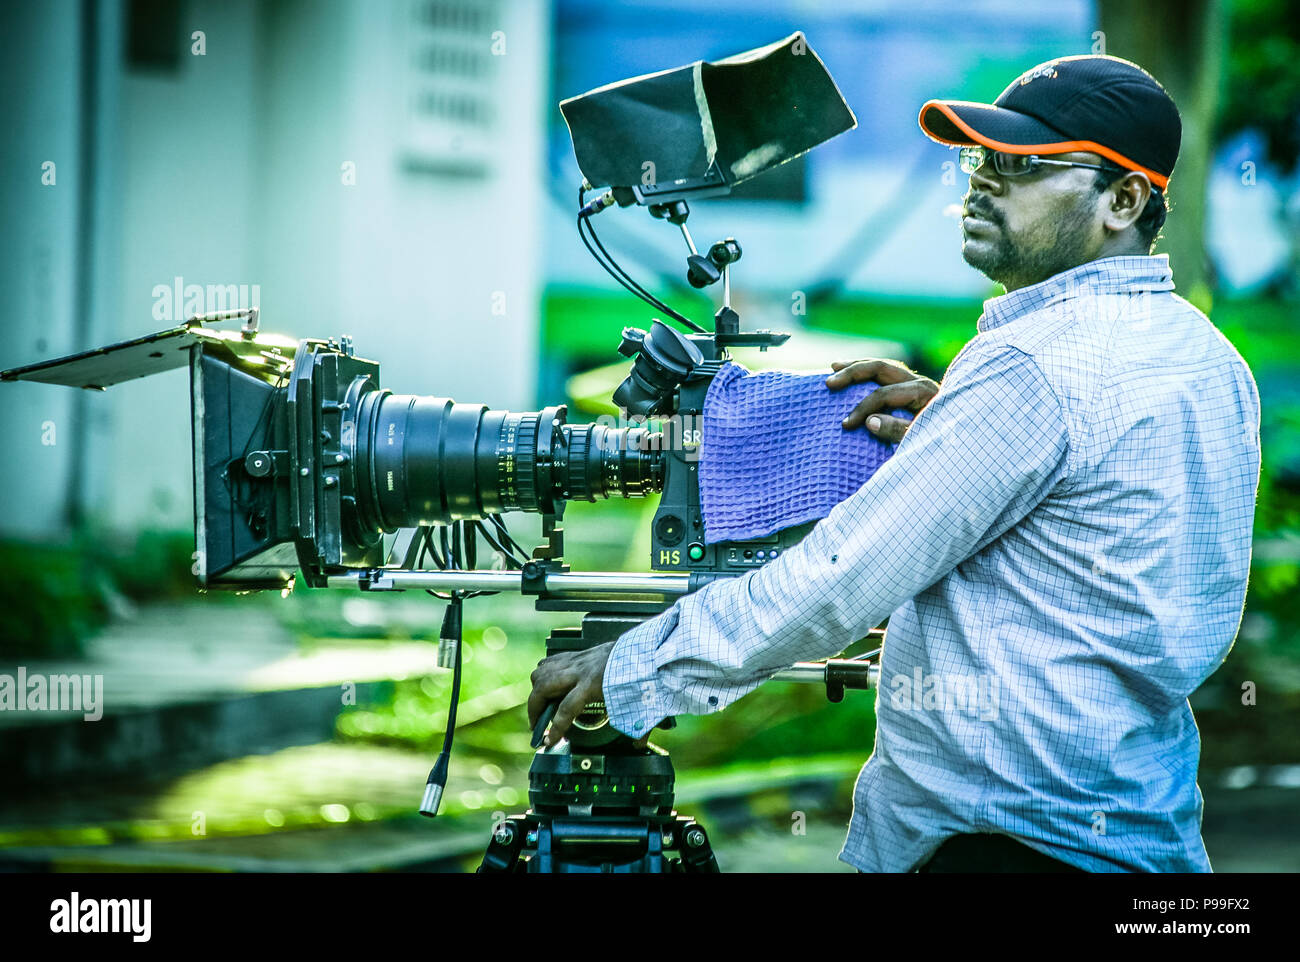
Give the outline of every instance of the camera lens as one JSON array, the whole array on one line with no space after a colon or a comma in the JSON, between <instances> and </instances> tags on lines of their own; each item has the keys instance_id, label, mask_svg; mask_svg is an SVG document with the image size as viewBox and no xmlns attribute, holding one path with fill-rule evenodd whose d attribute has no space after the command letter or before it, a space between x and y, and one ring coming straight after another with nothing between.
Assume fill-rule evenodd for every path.
<instances>
[{"instance_id":1,"label":"camera lens","mask_svg":"<svg viewBox=\"0 0 1300 962\"><path fill-rule=\"evenodd\" d=\"M564 406L522 413L492 410L483 405L454 403L450 399L373 390L361 395L348 413L352 424L351 484L344 487L345 501L350 495L362 530L385 530L474 519L509 511L554 512L563 501L642 496L662 490L663 464L660 435L643 428L612 429L602 425L566 425Z\"/></svg>"}]
</instances>

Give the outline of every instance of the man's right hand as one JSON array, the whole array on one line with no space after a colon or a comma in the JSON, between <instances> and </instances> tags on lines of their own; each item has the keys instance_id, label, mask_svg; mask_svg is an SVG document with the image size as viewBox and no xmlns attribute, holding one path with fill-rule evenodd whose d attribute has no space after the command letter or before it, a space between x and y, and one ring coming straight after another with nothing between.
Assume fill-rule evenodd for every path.
<instances>
[{"instance_id":1,"label":"man's right hand","mask_svg":"<svg viewBox=\"0 0 1300 962\"><path fill-rule=\"evenodd\" d=\"M851 430L866 424L867 429L882 440L892 443L901 442L911 422L888 414L883 411L902 408L918 414L939 391L938 383L914 372L899 362L879 359L865 359L856 361L837 361L832 363L833 374L825 381L830 390L835 391L854 383L873 381L881 385L860 402L842 422L844 429Z\"/></svg>"}]
</instances>

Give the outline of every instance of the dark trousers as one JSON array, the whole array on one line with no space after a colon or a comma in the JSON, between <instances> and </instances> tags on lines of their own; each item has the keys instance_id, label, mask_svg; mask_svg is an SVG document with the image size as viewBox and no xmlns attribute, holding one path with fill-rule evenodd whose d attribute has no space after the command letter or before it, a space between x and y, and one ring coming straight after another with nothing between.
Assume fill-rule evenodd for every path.
<instances>
[{"instance_id":1,"label":"dark trousers","mask_svg":"<svg viewBox=\"0 0 1300 962\"><path fill-rule=\"evenodd\" d=\"M1048 856L1017 841L1009 836L1000 834L960 834L948 838L929 859L916 868L918 873L1081 873L1083 870Z\"/></svg>"}]
</instances>

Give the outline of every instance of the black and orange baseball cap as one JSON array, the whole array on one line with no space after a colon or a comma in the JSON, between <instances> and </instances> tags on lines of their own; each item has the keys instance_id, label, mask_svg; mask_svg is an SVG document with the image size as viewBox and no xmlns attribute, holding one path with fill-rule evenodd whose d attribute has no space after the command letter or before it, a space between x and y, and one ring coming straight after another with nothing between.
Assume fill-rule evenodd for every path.
<instances>
[{"instance_id":1,"label":"black and orange baseball cap","mask_svg":"<svg viewBox=\"0 0 1300 962\"><path fill-rule=\"evenodd\" d=\"M932 99L922 106L918 120L923 131L936 142L958 146L981 145L994 150L1018 154L1047 154L1079 151L1096 153L1123 168L1145 173L1157 188L1166 188L1178 155L1181 139L1181 119L1175 104L1163 87L1141 67L1120 58L1102 55L1085 55L1055 59L1036 66L1012 82L992 104Z\"/></svg>"}]
</instances>

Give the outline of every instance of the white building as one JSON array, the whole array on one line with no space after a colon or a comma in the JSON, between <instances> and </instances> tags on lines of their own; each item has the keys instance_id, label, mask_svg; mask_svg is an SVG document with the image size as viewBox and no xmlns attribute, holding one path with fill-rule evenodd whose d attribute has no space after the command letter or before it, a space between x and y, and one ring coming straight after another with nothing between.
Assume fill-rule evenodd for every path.
<instances>
[{"instance_id":1,"label":"white building","mask_svg":"<svg viewBox=\"0 0 1300 962\"><path fill-rule=\"evenodd\" d=\"M183 308L161 293L175 285L232 286L260 302L263 329L301 337L352 334L359 354L381 361L384 386L519 409L533 402L540 295L539 234L551 10L547 0L199 0L171 5L112 0L96 5L93 24L74 0L4 5L4 178L0 185L9 253L0 264L0 302L5 303L0 368L10 368L148 333L184 319ZM7 455L0 464L0 537L39 537L65 530L70 499L95 521L116 529L189 527L192 513L187 374L180 370L91 395L35 383L0 387L0 429Z\"/></svg>"}]
</instances>

